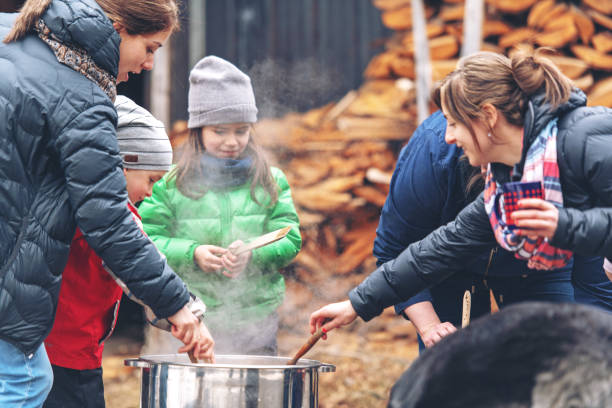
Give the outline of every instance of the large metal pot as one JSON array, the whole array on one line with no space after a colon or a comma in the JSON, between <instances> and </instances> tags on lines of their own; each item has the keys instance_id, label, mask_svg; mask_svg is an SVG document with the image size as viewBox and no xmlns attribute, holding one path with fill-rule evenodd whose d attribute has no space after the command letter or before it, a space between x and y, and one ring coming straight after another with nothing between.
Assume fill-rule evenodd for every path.
<instances>
[{"instance_id":1,"label":"large metal pot","mask_svg":"<svg viewBox=\"0 0 612 408\"><path fill-rule=\"evenodd\" d=\"M141 408L180 408L203 407L226 408L314 408L318 407L318 372L335 372L335 366L308 359L300 359L297 365L285 365L290 358L279 357L236 355L216 355L216 364L191 364L186 354L140 356L136 359L125 359L126 366L142 367L141 390Z\"/></svg>"}]
</instances>

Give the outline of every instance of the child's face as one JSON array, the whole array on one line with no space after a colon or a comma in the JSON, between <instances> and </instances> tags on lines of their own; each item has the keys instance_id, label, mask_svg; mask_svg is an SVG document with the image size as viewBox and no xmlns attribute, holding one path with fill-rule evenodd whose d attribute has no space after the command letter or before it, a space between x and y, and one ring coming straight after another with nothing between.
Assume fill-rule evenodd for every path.
<instances>
[{"instance_id":1,"label":"child's face","mask_svg":"<svg viewBox=\"0 0 612 408\"><path fill-rule=\"evenodd\" d=\"M152 191L153 185L163 177L166 171L160 170L146 170L124 169L124 173L126 178L128 195L131 202L133 203L137 203L152 195Z\"/></svg>"},{"instance_id":2,"label":"child's face","mask_svg":"<svg viewBox=\"0 0 612 408\"><path fill-rule=\"evenodd\" d=\"M251 124L247 123L233 123L231 124L225 124L206 126L202 128L202 139L205 150L211 155L218 158L226 158L237 159L244 151L249 141L250 135Z\"/></svg>"}]
</instances>

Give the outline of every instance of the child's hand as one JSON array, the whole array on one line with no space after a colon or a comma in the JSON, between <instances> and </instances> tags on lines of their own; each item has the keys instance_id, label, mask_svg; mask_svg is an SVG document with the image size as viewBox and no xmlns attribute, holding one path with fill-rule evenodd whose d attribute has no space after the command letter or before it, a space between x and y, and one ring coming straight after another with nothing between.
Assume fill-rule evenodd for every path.
<instances>
[{"instance_id":1,"label":"child's hand","mask_svg":"<svg viewBox=\"0 0 612 408\"><path fill-rule=\"evenodd\" d=\"M233 249L236 249L245 244L242 240L237 240L228 246L228 251L221 257L224 269L223 274L230 278L235 278L239 276L246 268L250 260L252 255L252 251L245 252L235 256L232 252Z\"/></svg>"},{"instance_id":2,"label":"child's hand","mask_svg":"<svg viewBox=\"0 0 612 408\"><path fill-rule=\"evenodd\" d=\"M222 256L229 252L227 249L220 247L212 245L199 245L194 252L194 261L203 272L211 273L220 270L223 266L222 260Z\"/></svg>"}]
</instances>

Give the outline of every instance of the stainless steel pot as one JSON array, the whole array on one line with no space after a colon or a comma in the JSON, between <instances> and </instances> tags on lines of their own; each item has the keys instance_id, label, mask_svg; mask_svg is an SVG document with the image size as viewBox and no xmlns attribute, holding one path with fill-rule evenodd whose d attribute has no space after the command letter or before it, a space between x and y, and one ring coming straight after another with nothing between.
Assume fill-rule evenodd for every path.
<instances>
[{"instance_id":1,"label":"stainless steel pot","mask_svg":"<svg viewBox=\"0 0 612 408\"><path fill-rule=\"evenodd\" d=\"M141 387L141 408L180 408L203 407L226 408L318 408L318 372L335 372L335 366L308 359L300 359L297 365L290 366L286 365L289 358L279 357L236 355L216 355L216 364L191 364L186 354L140 356L136 359L125 359L125 365L142 368Z\"/></svg>"}]
</instances>

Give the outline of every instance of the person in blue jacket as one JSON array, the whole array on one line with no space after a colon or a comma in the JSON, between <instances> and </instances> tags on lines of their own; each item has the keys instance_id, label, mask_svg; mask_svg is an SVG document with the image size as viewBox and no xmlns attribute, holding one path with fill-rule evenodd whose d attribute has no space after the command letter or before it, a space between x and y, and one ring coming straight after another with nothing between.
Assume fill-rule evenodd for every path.
<instances>
[{"instance_id":1,"label":"person in blue jacket","mask_svg":"<svg viewBox=\"0 0 612 408\"><path fill-rule=\"evenodd\" d=\"M445 143L446 120L441 112L437 111L419 126L401 152L391 181L390 192L382 210L374 246L374 254L379 265L397 257L409 244L420 240L440 226L455 219L460 210L476 198L483 188L483 181L479 169L472 167L463 156L462 149ZM492 289L499 306L530 300L544 300L556 302L573 302L574 292L571 282L571 265L560 270L548 271L537 271L528 269L526 263L515 259L512 254L497 247L466 264L462 273L455 274L429 290L425 290L407 301L396 306L396 311L411 321L415 326L419 335L420 348L432 346L444 336L455 331L461 320L463 294L468 289L471 293L471 317L475 318L490 312L489 289Z\"/></svg>"}]
</instances>

